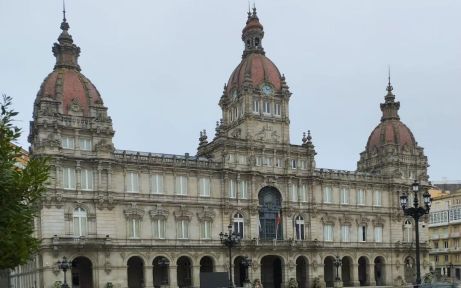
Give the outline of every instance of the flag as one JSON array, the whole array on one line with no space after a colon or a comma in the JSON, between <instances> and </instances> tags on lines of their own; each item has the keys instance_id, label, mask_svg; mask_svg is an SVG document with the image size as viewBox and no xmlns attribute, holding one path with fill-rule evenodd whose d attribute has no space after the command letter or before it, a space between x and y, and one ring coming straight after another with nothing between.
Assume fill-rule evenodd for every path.
<instances>
[{"instance_id":1,"label":"flag","mask_svg":"<svg viewBox=\"0 0 461 288\"><path fill-rule=\"evenodd\" d=\"M276 227L275 236L276 241L278 237L278 232L280 221L280 216L279 211L276 216L275 223Z\"/></svg>"}]
</instances>

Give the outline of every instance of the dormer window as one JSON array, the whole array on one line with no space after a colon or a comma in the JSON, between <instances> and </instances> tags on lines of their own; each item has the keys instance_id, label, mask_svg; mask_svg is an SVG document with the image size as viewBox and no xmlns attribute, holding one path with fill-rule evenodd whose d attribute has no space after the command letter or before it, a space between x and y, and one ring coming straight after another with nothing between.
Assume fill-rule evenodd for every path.
<instances>
[{"instance_id":1,"label":"dormer window","mask_svg":"<svg viewBox=\"0 0 461 288\"><path fill-rule=\"evenodd\" d=\"M258 47L260 43L260 40L257 36L255 39L255 46Z\"/></svg>"}]
</instances>

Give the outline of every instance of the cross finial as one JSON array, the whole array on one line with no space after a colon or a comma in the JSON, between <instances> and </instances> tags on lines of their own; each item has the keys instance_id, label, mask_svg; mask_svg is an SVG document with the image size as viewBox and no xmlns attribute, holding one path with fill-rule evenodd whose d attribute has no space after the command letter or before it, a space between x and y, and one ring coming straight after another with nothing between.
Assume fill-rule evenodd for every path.
<instances>
[{"instance_id":1,"label":"cross finial","mask_svg":"<svg viewBox=\"0 0 461 288\"><path fill-rule=\"evenodd\" d=\"M65 0L63 0L63 22L66 22L66 13L65 4Z\"/></svg>"}]
</instances>

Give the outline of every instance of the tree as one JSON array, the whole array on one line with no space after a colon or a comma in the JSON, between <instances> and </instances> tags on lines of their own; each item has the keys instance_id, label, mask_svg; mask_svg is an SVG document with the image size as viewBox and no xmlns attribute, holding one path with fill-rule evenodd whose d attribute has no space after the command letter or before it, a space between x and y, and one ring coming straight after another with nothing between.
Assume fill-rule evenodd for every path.
<instances>
[{"instance_id":1,"label":"tree","mask_svg":"<svg viewBox=\"0 0 461 288\"><path fill-rule=\"evenodd\" d=\"M49 171L48 159L43 157L34 157L23 167L18 167L17 162L22 155L21 148L13 144L17 141L21 134L21 130L13 124L14 117L19 113L12 110L12 98L3 94L0 100L0 144L0 269L10 269L27 262L38 249L40 242L33 236L34 228L34 218L39 210L39 204L42 194L46 189L45 184L48 178L48 169Z\"/></svg>"}]
</instances>

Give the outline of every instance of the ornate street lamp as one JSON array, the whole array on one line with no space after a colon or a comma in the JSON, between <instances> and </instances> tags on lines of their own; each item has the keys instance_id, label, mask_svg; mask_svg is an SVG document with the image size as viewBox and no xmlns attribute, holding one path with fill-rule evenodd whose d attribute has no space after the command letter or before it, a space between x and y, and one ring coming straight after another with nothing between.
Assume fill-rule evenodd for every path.
<instances>
[{"instance_id":1,"label":"ornate street lamp","mask_svg":"<svg viewBox=\"0 0 461 288\"><path fill-rule=\"evenodd\" d=\"M250 282L249 277L249 267L253 266L252 265L252 259L247 256L246 256L242 259L241 263L244 268L245 266L245 278L244 282L247 283L249 283Z\"/></svg>"},{"instance_id":2,"label":"ornate street lamp","mask_svg":"<svg viewBox=\"0 0 461 288\"><path fill-rule=\"evenodd\" d=\"M403 193L400 197L400 203L405 215L410 216L415 220L415 225L416 247L416 285L413 287L419 287L421 283L420 262L419 224L419 219L426 214L428 214L430 210L432 199L427 189L423 195L424 207L420 207L418 200L419 184L416 179L412 185L412 191L414 194L413 203L412 207L408 202L408 197L406 193Z\"/></svg>"},{"instance_id":3,"label":"ornate street lamp","mask_svg":"<svg viewBox=\"0 0 461 288\"><path fill-rule=\"evenodd\" d=\"M222 245L223 243L229 250L229 287L232 288L234 287L232 279L232 248L238 245L241 241L240 234L232 231L232 225L228 225L228 233L224 233L222 232L219 234Z\"/></svg>"},{"instance_id":4,"label":"ornate street lamp","mask_svg":"<svg viewBox=\"0 0 461 288\"><path fill-rule=\"evenodd\" d=\"M340 277L339 276L339 268L342 264L342 261L339 256L336 256L336 257L333 263L336 268L336 276L335 281L337 282L341 281Z\"/></svg>"},{"instance_id":5,"label":"ornate street lamp","mask_svg":"<svg viewBox=\"0 0 461 288\"><path fill-rule=\"evenodd\" d=\"M61 288L69 288L69 287L66 280L66 274L67 270L71 269L72 265L72 261L68 261L66 257L64 256L62 260L58 260L57 264L59 269L63 271L64 273L64 282L61 286Z\"/></svg>"}]
</instances>

